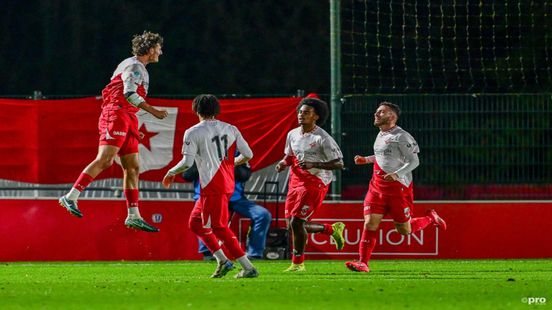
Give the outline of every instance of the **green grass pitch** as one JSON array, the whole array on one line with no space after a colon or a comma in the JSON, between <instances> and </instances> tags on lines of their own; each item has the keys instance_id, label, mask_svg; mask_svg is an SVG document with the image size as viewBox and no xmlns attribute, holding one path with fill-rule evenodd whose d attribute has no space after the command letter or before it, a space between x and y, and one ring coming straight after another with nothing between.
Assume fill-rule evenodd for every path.
<instances>
[{"instance_id":1,"label":"green grass pitch","mask_svg":"<svg viewBox=\"0 0 552 310\"><path fill-rule=\"evenodd\" d=\"M254 261L262 275L255 279L233 279L238 268L221 279L209 279L215 267L215 262L184 261L172 262L79 262L41 263L1 263L0 268L0 309L182 309L356 309L524 309L535 307L528 304L528 298L546 298L546 305L537 308L544 309L552 305L552 260L374 260L371 265L372 272L368 274L350 272L344 266L343 261L312 261L306 261L307 273L291 274L281 272L288 266L289 261Z\"/></svg>"}]
</instances>

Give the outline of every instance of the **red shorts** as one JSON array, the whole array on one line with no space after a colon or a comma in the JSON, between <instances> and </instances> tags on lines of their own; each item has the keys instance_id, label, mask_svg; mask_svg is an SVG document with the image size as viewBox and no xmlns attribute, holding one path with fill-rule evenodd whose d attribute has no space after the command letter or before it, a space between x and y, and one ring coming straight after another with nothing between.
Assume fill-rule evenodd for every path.
<instances>
[{"instance_id":1,"label":"red shorts","mask_svg":"<svg viewBox=\"0 0 552 310\"><path fill-rule=\"evenodd\" d=\"M99 145L111 145L120 148L118 155L121 156L134 153L138 153L139 138L138 127L138 120L135 114L122 109L114 110L103 109L99 119L98 126L100 136Z\"/></svg>"},{"instance_id":2,"label":"red shorts","mask_svg":"<svg viewBox=\"0 0 552 310\"><path fill-rule=\"evenodd\" d=\"M204 227L207 228L211 228L228 227L228 201L232 194L215 194L213 195L200 195L200 197L197 201L191 213L190 217L200 218Z\"/></svg>"},{"instance_id":3,"label":"red shorts","mask_svg":"<svg viewBox=\"0 0 552 310\"><path fill-rule=\"evenodd\" d=\"M307 220L313 215L317 208L321 205L328 190L329 186L321 183L320 184L308 186L301 186L289 189L286 199L285 206L285 218L289 218L294 217Z\"/></svg>"},{"instance_id":4,"label":"red shorts","mask_svg":"<svg viewBox=\"0 0 552 310\"><path fill-rule=\"evenodd\" d=\"M394 193L386 194L373 190L371 185L365 197L364 204L364 215L377 214L381 214L385 215L390 214L393 219L396 223L405 223L409 221L411 217L411 213L413 209L413 187L412 184L408 187L403 186L400 190Z\"/></svg>"}]
</instances>

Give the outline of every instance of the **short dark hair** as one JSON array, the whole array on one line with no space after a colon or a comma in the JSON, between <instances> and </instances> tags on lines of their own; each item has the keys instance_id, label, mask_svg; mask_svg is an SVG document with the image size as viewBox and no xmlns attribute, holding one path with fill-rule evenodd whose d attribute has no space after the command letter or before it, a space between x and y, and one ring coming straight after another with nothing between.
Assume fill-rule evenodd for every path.
<instances>
[{"instance_id":1,"label":"short dark hair","mask_svg":"<svg viewBox=\"0 0 552 310\"><path fill-rule=\"evenodd\" d=\"M383 105L389 107L397 116L397 118L400 117L401 111L400 107L396 104L390 103L392 102L384 101L380 103L378 107Z\"/></svg>"},{"instance_id":2,"label":"short dark hair","mask_svg":"<svg viewBox=\"0 0 552 310\"><path fill-rule=\"evenodd\" d=\"M163 38L159 34L150 32L145 30L141 35L137 34L133 36L132 43L132 53L136 56L140 56L147 55L150 49L156 47L157 44L162 45L163 43Z\"/></svg>"},{"instance_id":3,"label":"short dark hair","mask_svg":"<svg viewBox=\"0 0 552 310\"><path fill-rule=\"evenodd\" d=\"M328 117L329 113L328 107L326 102L322 100L315 98L308 97L303 99L299 102L297 109L298 110L302 107L300 106L306 105L312 107L315 111L315 112L319 117L317 121L316 120L316 124L320 126L324 125L324 124Z\"/></svg>"},{"instance_id":4,"label":"short dark hair","mask_svg":"<svg viewBox=\"0 0 552 310\"><path fill-rule=\"evenodd\" d=\"M211 94L201 94L194 98L192 104L192 110L196 113L204 117L212 117L217 116L220 112L220 106L219 101L217 97Z\"/></svg>"}]
</instances>

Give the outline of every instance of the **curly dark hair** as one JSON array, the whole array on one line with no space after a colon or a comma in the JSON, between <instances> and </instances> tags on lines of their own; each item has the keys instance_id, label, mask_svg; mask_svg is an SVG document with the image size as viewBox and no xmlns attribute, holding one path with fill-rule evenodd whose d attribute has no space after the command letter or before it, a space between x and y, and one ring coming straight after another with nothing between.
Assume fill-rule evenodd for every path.
<instances>
[{"instance_id":1,"label":"curly dark hair","mask_svg":"<svg viewBox=\"0 0 552 310\"><path fill-rule=\"evenodd\" d=\"M141 35L137 34L133 36L132 43L132 53L136 56L140 56L147 55L150 49L155 47L158 44L162 46L163 42L163 38L159 34L150 32L145 30Z\"/></svg>"},{"instance_id":2,"label":"curly dark hair","mask_svg":"<svg viewBox=\"0 0 552 310\"><path fill-rule=\"evenodd\" d=\"M193 99L192 106L192 110L196 113L204 117L212 117L217 116L220 112L220 106L219 101L217 97L211 94L203 94L197 96Z\"/></svg>"},{"instance_id":3,"label":"curly dark hair","mask_svg":"<svg viewBox=\"0 0 552 310\"><path fill-rule=\"evenodd\" d=\"M378 107L383 105L386 106L392 110L397 116L397 118L399 118L401 113L401 109L400 108L397 104L393 104L393 103L386 101L382 101L378 106Z\"/></svg>"},{"instance_id":4,"label":"curly dark hair","mask_svg":"<svg viewBox=\"0 0 552 310\"><path fill-rule=\"evenodd\" d=\"M328 105L325 101L315 98L308 97L303 99L298 103L297 110L298 112L301 107L301 106L306 105L312 107L317 115L319 116L318 121L317 119L316 124L320 126L324 125L324 124L328 117L329 113Z\"/></svg>"}]
</instances>

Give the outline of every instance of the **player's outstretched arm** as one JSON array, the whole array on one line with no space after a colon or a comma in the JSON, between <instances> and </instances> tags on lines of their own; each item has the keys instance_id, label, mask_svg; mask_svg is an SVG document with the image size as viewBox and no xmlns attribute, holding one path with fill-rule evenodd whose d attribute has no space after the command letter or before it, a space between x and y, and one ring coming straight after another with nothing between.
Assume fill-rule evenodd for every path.
<instances>
[{"instance_id":1,"label":"player's outstretched arm","mask_svg":"<svg viewBox=\"0 0 552 310\"><path fill-rule=\"evenodd\" d=\"M365 157L366 156L355 155L354 160L355 164L358 165L363 165L376 162L375 161L375 156L373 155Z\"/></svg>"},{"instance_id":2,"label":"player's outstretched arm","mask_svg":"<svg viewBox=\"0 0 552 310\"><path fill-rule=\"evenodd\" d=\"M178 163L168 171L162 181L162 183L165 188L169 188L174 182L175 178L176 175L182 173L188 169L193 165L194 158L195 157L191 156L184 155L181 161Z\"/></svg>"},{"instance_id":3,"label":"player's outstretched arm","mask_svg":"<svg viewBox=\"0 0 552 310\"><path fill-rule=\"evenodd\" d=\"M165 110L159 110L154 107L150 105L146 102L145 101L136 106L146 111L151 114L158 119L163 119L167 117L168 116L168 112Z\"/></svg>"}]
</instances>

